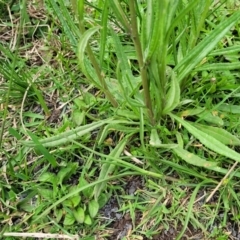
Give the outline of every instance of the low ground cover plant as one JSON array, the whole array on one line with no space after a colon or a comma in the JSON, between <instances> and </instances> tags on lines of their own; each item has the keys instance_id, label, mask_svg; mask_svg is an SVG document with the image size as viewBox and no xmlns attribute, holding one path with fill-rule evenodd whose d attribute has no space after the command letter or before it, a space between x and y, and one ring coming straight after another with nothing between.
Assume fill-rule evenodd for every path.
<instances>
[{"instance_id":1,"label":"low ground cover plant","mask_svg":"<svg viewBox=\"0 0 240 240\"><path fill-rule=\"evenodd\" d=\"M200 234L203 239L226 239L230 236L234 237L239 221L239 190L238 183L240 175L238 171L239 153L239 66L239 26L240 14L238 1L164 0L160 1L120 0L107 1L101 0L90 1L74 0L70 2L47 0L39 3L29 4L24 1L5 4L5 29L9 25L16 37L15 44L7 38L0 44L1 60L0 75L2 79L1 94L2 131L0 141L2 149L1 200L2 215L0 219L3 230L1 234L11 238L11 232L27 232L62 233L83 239L152 239L162 239L171 235L172 239L181 239L185 236ZM113 230L113 223L120 220L124 229ZM106 211L109 201L116 210L112 218L113 210ZM35 50L35 57L30 56Z\"/></svg>"}]
</instances>

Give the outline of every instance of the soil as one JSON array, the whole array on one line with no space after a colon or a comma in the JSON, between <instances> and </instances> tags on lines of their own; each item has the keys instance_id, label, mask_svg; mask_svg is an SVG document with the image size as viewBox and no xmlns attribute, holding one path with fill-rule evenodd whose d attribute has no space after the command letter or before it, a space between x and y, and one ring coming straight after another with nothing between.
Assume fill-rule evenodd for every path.
<instances>
[{"instance_id":1,"label":"soil","mask_svg":"<svg viewBox=\"0 0 240 240\"><path fill-rule=\"evenodd\" d=\"M110 236L106 239L111 240L120 240L127 236L126 240L127 239L131 239L131 232L133 228L133 221L129 213L123 213L119 211L120 206L119 205L116 197L112 196L109 200L107 204L101 209L101 215L111 223L107 226L110 231ZM208 229L208 232L203 233L202 229L194 229L190 222L181 240L185 240L189 239L196 240L225 240L229 239L234 240L240 240L240 231L239 227L235 222L231 220L233 216L228 216L229 222L223 231L226 233L226 236L216 236L211 238L207 236L211 234L214 230L214 228L219 228L217 221L212 229ZM150 238L145 237L147 236L142 236L138 239L146 240L150 239L155 240L175 240L182 230L183 226L179 225L178 227L171 226L167 229L159 227L159 233L158 233ZM143 189L144 184L142 178L134 176L128 180L125 190L126 194L130 195L134 194L137 189ZM143 217L141 211L135 211L135 221L134 225L137 226L141 221Z\"/></svg>"}]
</instances>

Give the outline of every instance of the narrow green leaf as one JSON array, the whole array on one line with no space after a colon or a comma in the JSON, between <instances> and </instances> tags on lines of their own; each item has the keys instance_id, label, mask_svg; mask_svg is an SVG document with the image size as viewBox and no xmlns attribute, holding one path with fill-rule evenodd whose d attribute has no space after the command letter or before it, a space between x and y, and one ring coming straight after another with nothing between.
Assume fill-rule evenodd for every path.
<instances>
[{"instance_id":1,"label":"narrow green leaf","mask_svg":"<svg viewBox=\"0 0 240 240\"><path fill-rule=\"evenodd\" d=\"M199 167L203 167L209 169L210 167L214 167L218 165L216 164L218 163L209 161L203 159L196 155L180 147L177 147L172 150L177 154L177 155L188 163Z\"/></svg>"},{"instance_id":2,"label":"narrow green leaf","mask_svg":"<svg viewBox=\"0 0 240 240\"><path fill-rule=\"evenodd\" d=\"M219 105L217 109L221 111L235 114L240 114L240 106L238 105L226 104L224 103L220 105L220 107Z\"/></svg>"},{"instance_id":3,"label":"narrow green leaf","mask_svg":"<svg viewBox=\"0 0 240 240\"><path fill-rule=\"evenodd\" d=\"M54 147L58 146L62 144L66 144L66 143L81 137L82 136L96 129L109 122L109 120L102 120L104 121L95 122L81 126L71 130L59 134L52 137L47 138L39 140L38 139L38 143L35 141L20 141L23 145L27 146L32 147L39 145L41 145L45 147Z\"/></svg>"},{"instance_id":4,"label":"narrow green leaf","mask_svg":"<svg viewBox=\"0 0 240 240\"><path fill-rule=\"evenodd\" d=\"M112 163L105 163L102 165L101 172L100 172L98 180L102 180L108 178L114 171L116 166L114 162ZM122 152L123 151L128 139L128 136L127 136L119 142L117 146L113 149L109 155L110 156L113 158L118 158ZM101 192L106 185L106 182L101 182L103 183L98 184L94 187L94 191L95 199L99 199L98 198L101 193Z\"/></svg>"},{"instance_id":5,"label":"narrow green leaf","mask_svg":"<svg viewBox=\"0 0 240 240\"><path fill-rule=\"evenodd\" d=\"M197 115L201 113L206 109L203 108L196 108L192 109L187 109L183 111L179 114L181 117L193 116Z\"/></svg>"},{"instance_id":6,"label":"narrow green leaf","mask_svg":"<svg viewBox=\"0 0 240 240\"><path fill-rule=\"evenodd\" d=\"M130 33L130 27L128 19L119 1L117 0L112 0L110 1L109 2L111 7L115 15L119 21L125 29L126 32L129 33Z\"/></svg>"},{"instance_id":7,"label":"narrow green leaf","mask_svg":"<svg viewBox=\"0 0 240 240\"><path fill-rule=\"evenodd\" d=\"M102 144L111 130L114 131L120 131L126 133L130 133L134 134L134 133L138 132L138 127L137 129L138 123L135 122L135 123L128 121L113 121L115 122L106 125L101 133L100 137L99 138L98 143L99 145ZM133 127L125 126L126 125L131 125L129 124L135 125L137 126Z\"/></svg>"},{"instance_id":8,"label":"narrow green leaf","mask_svg":"<svg viewBox=\"0 0 240 240\"><path fill-rule=\"evenodd\" d=\"M194 136L204 145L208 148L222 155L232 159L236 161L240 162L240 154L233 150L228 147L213 137L206 133L198 129L188 122L180 118L175 115L169 113L170 116L176 120L181 124Z\"/></svg>"},{"instance_id":9,"label":"narrow green leaf","mask_svg":"<svg viewBox=\"0 0 240 240\"><path fill-rule=\"evenodd\" d=\"M108 22L109 6L109 1L104 1L104 3L103 10L101 15L102 19L101 18L101 23L102 29L101 27L100 44L100 66L103 67L103 63L105 52L107 36L108 28Z\"/></svg>"},{"instance_id":10,"label":"narrow green leaf","mask_svg":"<svg viewBox=\"0 0 240 240\"><path fill-rule=\"evenodd\" d=\"M221 128L211 126L203 125L195 123L194 122L194 126L195 126L200 130L204 132L213 137L222 143L228 145L238 146L240 145L240 141L238 138L227 131Z\"/></svg>"},{"instance_id":11,"label":"narrow green leaf","mask_svg":"<svg viewBox=\"0 0 240 240\"><path fill-rule=\"evenodd\" d=\"M9 129L9 133L15 137L18 139L16 140L20 140L22 137L15 129L10 127Z\"/></svg>"},{"instance_id":12,"label":"narrow green leaf","mask_svg":"<svg viewBox=\"0 0 240 240\"><path fill-rule=\"evenodd\" d=\"M219 63L205 64L202 66L197 67L197 68L193 70L196 71L207 71L214 70L221 71L232 70L239 69L240 67L240 63L238 62L232 62L230 63Z\"/></svg>"},{"instance_id":13,"label":"narrow green leaf","mask_svg":"<svg viewBox=\"0 0 240 240\"><path fill-rule=\"evenodd\" d=\"M35 146L44 156L51 164L54 168L55 167L57 166L57 162L53 155L49 153L49 151L45 148L34 134L28 131L29 136L31 137Z\"/></svg>"},{"instance_id":14,"label":"narrow green leaf","mask_svg":"<svg viewBox=\"0 0 240 240\"><path fill-rule=\"evenodd\" d=\"M78 46L77 56L79 61L78 61L82 71L87 78L91 80L97 87L101 89L101 85L100 87L99 84L96 80L92 78L92 74L96 73L95 72L90 64L87 59L85 53L86 48L90 39L100 28L98 25L97 27L93 27L84 32L80 39Z\"/></svg>"},{"instance_id":15,"label":"narrow green leaf","mask_svg":"<svg viewBox=\"0 0 240 240\"><path fill-rule=\"evenodd\" d=\"M188 55L183 58L174 69L175 71L179 71L178 80L179 81L181 82L186 75L188 75L197 64L205 57L206 57L209 52L212 51L217 44L226 34L234 25L240 18L240 12L236 10L236 12L232 14L229 18L224 21L221 21L221 23L206 37L194 48L188 54Z\"/></svg>"},{"instance_id":16,"label":"narrow green leaf","mask_svg":"<svg viewBox=\"0 0 240 240\"><path fill-rule=\"evenodd\" d=\"M180 89L179 82L178 82L174 72L172 72L172 75L170 88L167 93L166 98L166 103L165 107L163 111L163 114L168 114L166 113L170 112L177 107L180 101Z\"/></svg>"},{"instance_id":17,"label":"narrow green leaf","mask_svg":"<svg viewBox=\"0 0 240 240\"><path fill-rule=\"evenodd\" d=\"M233 46L227 47L222 49L218 49L211 52L208 56L215 56L222 55L220 56L227 54L239 53L240 51L240 45L235 45Z\"/></svg>"},{"instance_id":18,"label":"narrow green leaf","mask_svg":"<svg viewBox=\"0 0 240 240\"><path fill-rule=\"evenodd\" d=\"M216 115L216 116L213 114L214 113L208 110L205 110L199 114L196 115L202 120L205 120L207 122L221 126L225 125L224 124L223 119Z\"/></svg>"}]
</instances>

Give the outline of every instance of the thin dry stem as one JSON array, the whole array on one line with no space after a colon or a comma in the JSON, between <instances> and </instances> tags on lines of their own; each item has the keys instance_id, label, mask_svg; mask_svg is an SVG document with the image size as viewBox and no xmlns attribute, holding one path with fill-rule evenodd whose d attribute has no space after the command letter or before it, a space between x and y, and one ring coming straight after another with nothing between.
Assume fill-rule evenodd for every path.
<instances>
[{"instance_id":1,"label":"thin dry stem","mask_svg":"<svg viewBox=\"0 0 240 240\"><path fill-rule=\"evenodd\" d=\"M224 182L227 178L237 165L238 163L238 162L237 160L227 173L224 177L219 183L209 196L206 200L206 203L210 201L213 196L216 192L221 186L222 184L223 186Z\"/></svg>"},{"instance_id":2,"label":"thin dry stem","mask_svg":"<svg viewBox=\"0 0 240 240\"><path fill-rule=\"evenodd\" d=\"M64 239L79 240L79 236L77 235L71 236L63 234L57 234L41 233L21 233L13 232L9 232L7 233L3 233L3 236L7 237L11 236L12 237L19 237L23 238L27 237L42 238L60 239Z\"/></svg>"}]
</instances>

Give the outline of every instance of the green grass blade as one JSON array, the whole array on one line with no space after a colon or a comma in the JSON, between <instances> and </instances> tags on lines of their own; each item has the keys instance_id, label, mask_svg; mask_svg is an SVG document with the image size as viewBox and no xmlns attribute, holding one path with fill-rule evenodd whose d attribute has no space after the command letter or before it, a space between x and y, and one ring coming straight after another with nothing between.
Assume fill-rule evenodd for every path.
<instances>
[{"instance_id":1,"label":"green grass blade","mask_svg":"<svg viewBox=\"0 0 240 240\"><path fill-rule=\"evenodd\" d=\"M100 180L100 181L108 178L114 172L116 165L114 162L112 163L104 163L101 168L101 172L100 172L98 180ZM114 158L118 158L123 151L127 142L129 137L127 136L119 142L117 146L111 151L110 156ZM106 185L106 182L101 182L103 183L97 184L94 188L94 193L95 199L99 199L98 198L101 193L103 189Z\"/></svg>"},{"instance_id":2,"label":"green grass blade","mask_svg":"<svg viewBox=\"0 0 240 240\"><path fill-rule=\"evenodd\" d=\"M204 185L210 181L207 180L205 181L204 181L198 184L191 195L190 201L189 201L187 214L185 219L183 228L177 237L176 240L178 240L182 239L182 237L185 231L186 230L189 223L189 220L192 213L193 215L194 209L193 211L194 202L196 198L198 192L201 186Z\"/></svg>"},{"instance_id":3,"label":"green grass blade","mask_svg":"<svg viewBox=\"0 0 240 240\"><path fill-rule=\"evenodd\" d=\"M100 64L101 68L103 67L103 63L105 52L106 44L108 29L108 22L109 6L108 7L109 3L110 2L106 1L105 0L102 15L101 23L102 29L101 27L100 44Z\"/></svg>"},{"instance_id":4,"label":"green grass blade","mask_svg":"<svg viewBox=\"0 0 240 240\"><path fill-rule=\"evenodd\" d=\"M120 1L116 0L112 0L110 1L109 2L111 7L116 17L124 28L127 33L130 33L130 27L128 18L125 13L120 3Z\"/></svg>"},{"instance_id":5,"label":"green grass blade","mask_svg":"<svg viewBox=\"0 0 240 240\"><path fill-rule=\"evenodd\" d=\"M63 196L63 197L56 201L49 207L45 210L32 221L34 222L38 222L39 219L41 219L47 215L51 210L60 204L67 199L72 197L78 194L86 189L90 188L98 184L100 184L109 181L122 178L122 177L127 176L139 175L139 173L137 172L124 172L124 173L113 176L100 180L94 182L77 189Z\"/></svg>"},{"instance_id":6,"label":"green grass blade","mask_svg":"<svg viewBox=\"0 0 240 240\"><path fill-rule=\"evenodd\" d=\"M53 167L56 167L57 166L57 162L53 155L49 153L49 151L40 143L38 139L34 134L29 131L28 132L29 136L32 138L34 145L35 143L35 148L40 151L49 162L50 162Z\"/></svg>"}]
</instances>

